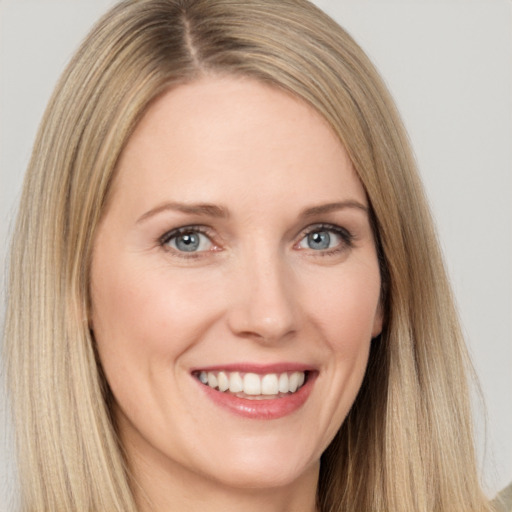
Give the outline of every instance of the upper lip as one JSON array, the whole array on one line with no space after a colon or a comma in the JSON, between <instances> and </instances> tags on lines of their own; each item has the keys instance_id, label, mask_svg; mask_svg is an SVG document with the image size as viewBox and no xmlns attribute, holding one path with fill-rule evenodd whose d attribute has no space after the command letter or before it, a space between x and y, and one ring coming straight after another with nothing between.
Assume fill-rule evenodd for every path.
<instances>
[{"instance_id":1,"label":"upper lip","mask_svg":"<svg viewBox=\"0 0 512 512\"><path fill-rule=\"evenodd\" d=\"M316 370L313 366L301 363L289 362L282 362L270 364L259 364L244 362L241 363L231 363L222 365L214 365L197 367L192 369L192 373L203 371L207 372L211 371L215 372L218 371L237 372L246 373L265 374L291 372L299 371L303 372Z\"/></svg>"}]
</instances>

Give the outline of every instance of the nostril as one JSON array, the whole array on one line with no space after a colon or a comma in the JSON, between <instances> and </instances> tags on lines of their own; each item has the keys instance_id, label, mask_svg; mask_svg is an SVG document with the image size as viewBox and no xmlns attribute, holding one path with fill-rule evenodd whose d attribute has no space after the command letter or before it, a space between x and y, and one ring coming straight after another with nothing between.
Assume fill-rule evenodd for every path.
<instances>
[{"instance_id":1,"label":"nostril","mask_svg":"<svg viewBox=\"0 0 512 512\"><path fill-rule=\"evenodd\" d=\"M297 330L297 322L292 311L284 311L274 310L273 314L258 312L258 305L248 306L246 310L240 308L236 311L231 311L229 317L229 324L230 328L235 335L244 338L253 339L256 341L273 343L291 337Z\"/></svg>"},{"instance_id":2,"label":"nostril","mask_svg":"<svg viewBox=\"0 0 512 512\"><path fill-rule=\"evenodd\" d=\"M293 277L290 273L290 268L285 266L276 256L264 251L263 256L261 253L242 259L236 273L230 280L232 287L226 315L229 328L236 336L260 342L274 343L291 336L297 331L300 318L298 311L297 297L294 293Z\"/></svg>"}]
</instances>

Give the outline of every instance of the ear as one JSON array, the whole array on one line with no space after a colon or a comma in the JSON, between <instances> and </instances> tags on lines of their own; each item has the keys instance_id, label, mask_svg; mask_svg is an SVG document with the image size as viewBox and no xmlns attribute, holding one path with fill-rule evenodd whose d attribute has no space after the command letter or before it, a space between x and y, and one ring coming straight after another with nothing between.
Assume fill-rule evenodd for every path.
<instances>
[{"instance_id":1,"label":"ear","mask_svg":"<svg viewBox=\"0 0 512 512\"><path fill-rule=\"evenodd\" d=\"M94 315L93 308L91 303L89 303L86 307L86 311L85 313L87 325L89 330L91 334L94 332Z\"/></svg>"},{"instance_id":2,"label":"ear","mask_svg":"<svg viewBox=\"0 0 512 512\"><path fill-rule=\"evenodd\" d=\"M380 300L375 314L371 337L373 339L380 335L383 329L384 315L381 301Z\"/></svg>"}]
</instances>

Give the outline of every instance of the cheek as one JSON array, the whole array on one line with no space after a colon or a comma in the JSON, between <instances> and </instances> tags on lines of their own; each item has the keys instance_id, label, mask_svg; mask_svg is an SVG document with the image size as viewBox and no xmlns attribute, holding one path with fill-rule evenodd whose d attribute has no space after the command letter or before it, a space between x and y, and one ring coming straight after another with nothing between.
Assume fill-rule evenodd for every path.
<instances>
[{"instance_id":1,"label":"cheek","mask_svg":"<svg viewBox=\"0 0 512 512\"><path fill-rule=\"evenodd\" d=\"M316 422L324 426L321 445L323 449L327 447L345 419L357 396L366 370L370 346L375 324L379 322L380 277L377 266L372 264L356 265L348 264L330 272L330 279L323 279L324 287L316 287L316 293L303 293L304 311L309 314L308 323L312 331L312 340L316 334L317 343L322 349L324 365L318 381L322 404Z\"/></svg>"},{"instance_id":2,"label":"cheek","mask_svg":"<svg viewBox=\"0 0 512 512\"><path fill-rule=\"evenodd\" d=\"M145 382L153 378L155 374L179 368L184 353L201 340L205 333L220 316L219 279L212 271L193 269L181 269L173 271L166 261L157 260L149 264L138 256L118 255L110 260L113 264L103 260L92 275L93 328L100 358L107 378L113 388L116 381L121 387L133 382L137 375L139 382ZM105 254L115 254L111 248Z\"/></svg>"},{"instance_id":3,"label":"cheek","mask_svg":"<svg viewBox=\"0 0 512 512\"><path fill-rule=\"evenodd\" d=\"M163 399L158 392L159 388L169 389L169 384L180 371L181 356L199 340L215 315L211 309L215 301L205 293L199 283L171 275L165 266L138 269L135 261L128 260L123 264L118 258L116 267L103 266L92 278L92 294L93 308L92 323L99 356L106 378L120 408L134 425L144 425L147 421L148 410L152 411L154 424L165 425L164 417L158 417L165 408L166 394Z\"/></svg>"},{"instance_id":4,"label":"cheek","mask_svg":"<svg viewBox=\"0 0 512 512\"><path fill-rule=\"evenodd\" d=\"M203 312L203 316L207 316L208 302L201 300L204 294L198 293L195 286L184 284L170 278L163 273L155 272L151 273L146 270L138 275L136 269L126 273L119 267L115 272L94 281L102 284L93 288L93 328L99 344L119 348L129 346L135 357L141 353L152 352L159 357L169 353L169 348L173 347L173 352L180 352L182 339L194 339L201 330L199 310Z\"/></svg>"},{"instance_id":5,"label":"cheek","mask_svg":"<svg viewBox=\"0 0 512 512\"><path fill-rule=\"evenodd\" d=\"M380 293L380 278L378 270L372 266L365 266L359 269L342 269L337 276L333 276L323 291L315 294L311 307L317 323L326 336L332 349L339 352L341 356L348 356L362 344L366 346L371 339L380 330L381 318L379 303Z\"/></svg>"}]
</instances>

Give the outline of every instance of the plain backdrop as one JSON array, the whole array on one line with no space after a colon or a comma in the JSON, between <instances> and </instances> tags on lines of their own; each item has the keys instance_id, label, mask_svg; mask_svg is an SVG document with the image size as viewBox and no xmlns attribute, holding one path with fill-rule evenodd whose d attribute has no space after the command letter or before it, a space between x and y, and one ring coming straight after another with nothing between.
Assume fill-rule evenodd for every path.
<instances>
[{"instance_id":1,"label":"plain backdrop","mask_svg":"<svg viewBox=\"0 0 512 512\"><path fill-rule=\"evenodd\" d=\"M487 430L482 409L477 410L478 450L487 490L490 496L512 479L512 4L510 0L316 0L317 4L330 14L353 35L374 61L388 85L404 118L431 203L471 352L480 379L487 408ZM0 0L0 242L0 286L4 288L6 250L23 176L39 120L58 76L74 50L93 22L113 1L106 0ZM0 393L0 511L10 512L13 508L15 465L5 397Z\"/></svg>"}]
</instances>

